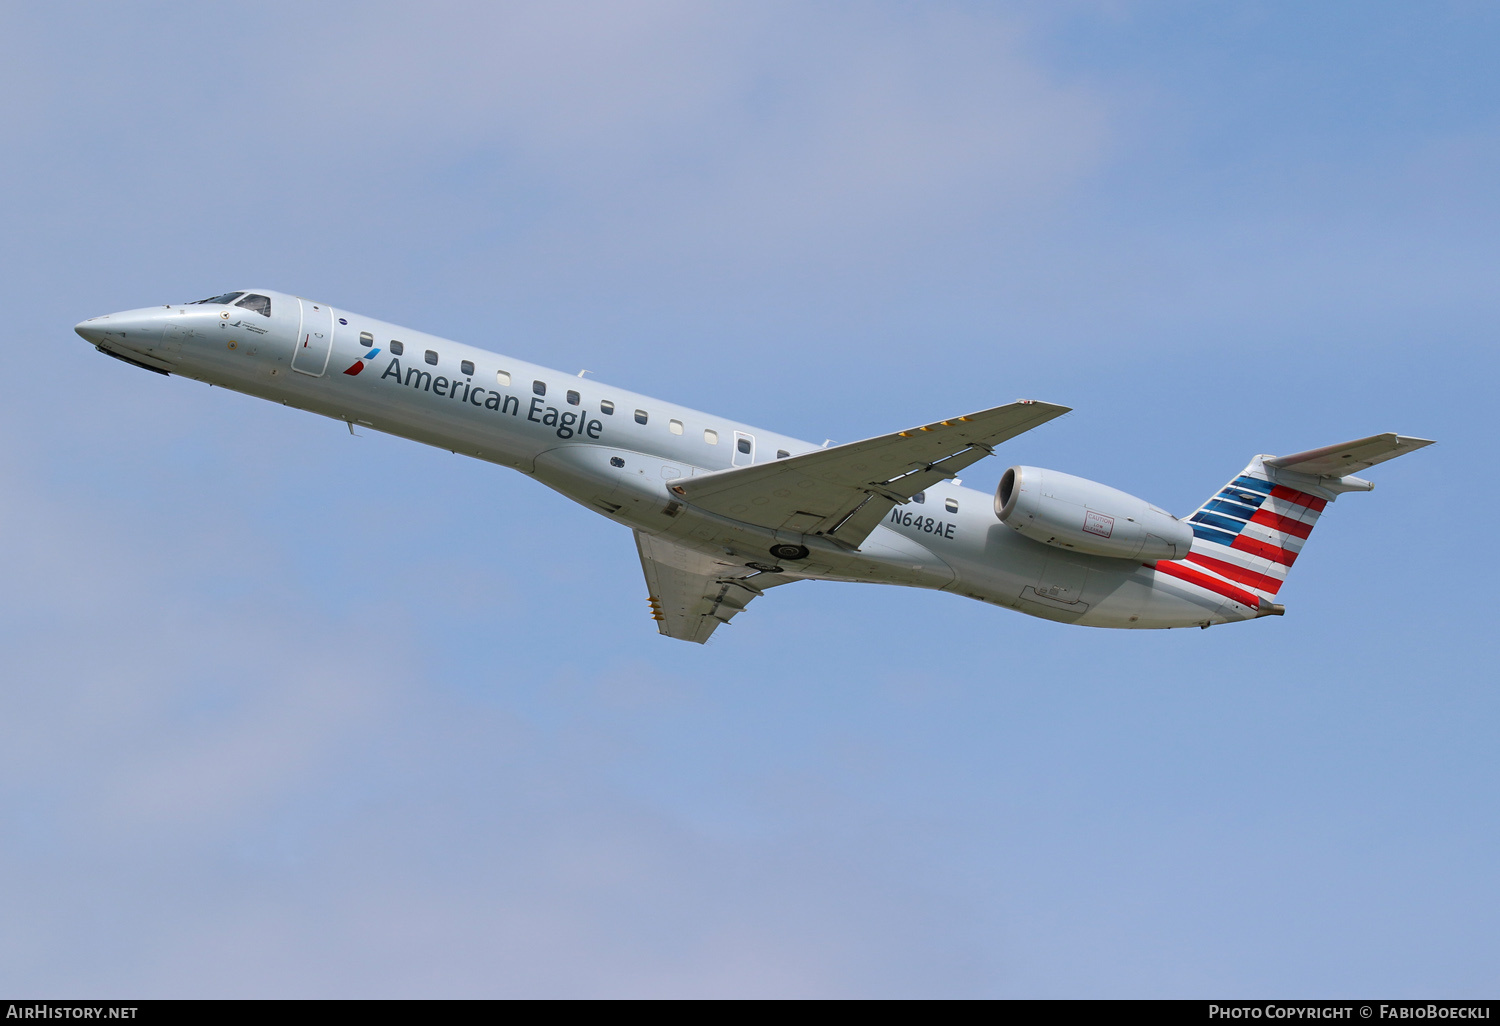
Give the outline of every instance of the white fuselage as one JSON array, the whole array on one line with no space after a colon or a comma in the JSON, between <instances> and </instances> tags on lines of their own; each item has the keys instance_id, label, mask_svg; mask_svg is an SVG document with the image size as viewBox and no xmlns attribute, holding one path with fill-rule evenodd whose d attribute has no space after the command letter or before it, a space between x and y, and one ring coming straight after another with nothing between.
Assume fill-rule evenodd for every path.
<instances>
[{"instance_id":1,"label":"white fuselage","mask_svg":"<svg viewBox=\"0 0 1500 1026\"><path fill-rule=\"evenodd\" d=\"M271 316L224 305L163 306L95 318L78 326L77 332L102 350L135 362L518 470L623 525L700 551L753 564L776 562L767 552L778 542L796 541L811 550L807 560L784 571L796 577L905 585L952 592L1042 617L1090 626L1143 628L1204 625L1249 618L1243 610L1202 596L1154 573L1137 560L1110 559L1061 550L1024 537L997 519L990 494L946 483L926 489L925 500L896 507L855 552L817 537L795 538L676 503L667 486L675 479L809 452L814 444L354 313L269 290L256 290L271 299Z\"/></svg>"}]
</instances>

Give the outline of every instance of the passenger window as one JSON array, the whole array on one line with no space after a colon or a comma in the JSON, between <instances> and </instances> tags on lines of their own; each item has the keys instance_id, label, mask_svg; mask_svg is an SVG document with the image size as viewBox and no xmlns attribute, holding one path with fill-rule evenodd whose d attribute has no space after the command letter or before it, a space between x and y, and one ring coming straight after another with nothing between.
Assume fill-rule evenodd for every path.
<instances>
[{"instance_id":1,"label":"passenger window","mask_svg":"<svg viewBox=\"0 0 1500 1026\"><path fill-rule=\"evenodd\" d=\"M426 350L424 359L427 364L437 366L439 359L437 352L432 350Z\"/></svg>"},{"instance_id":2,"label":"passenger window","mask_svg":"<svg viewBox=\"0 0 1500 1026\"><path fill-rule=\"evenodd\" d=\"M269 297L257 294L251 294L237 302L235 306L247 309L267 317L271 317L271 305Z\"/></svg>"},{"instance_id":3,"label":"passenger window","mask_svg":"<svg viewBox=\"0 0 1500 1026\"><path fill-rule=\"evenodd\" d=\"M464 360L461 363L461 372L465 375L473 375L475 371L474 365L472 361Z\"/></svg>"},{"instance_id":4,"label":"passenger window","mask_svg":"<svg viewBox=\"0 0 1500 1026\"><path fill-rule=\"evenodd\" d=\"M669 432L675 435L682 435L684 431L683 422L673 419L669 421Z\"/></svg>"},{"instance_id":5,"label":"passenger window","mask_svg":"<svg viewBox=\"0 0 1500 1026\"><path fill-rule=\"evenodd\" d=\"M496 373L496 383L502 386L509 387L511 383L511 377L509 371L499 370Z\"/></svg>"},{"instance_id":6,"label":"passenger window","mask_svg":"<svg viewBox=\"0 0 1500 1026\"><path fill-rule=\"evenodd\" d=\"M707 444L714 445L718 445L718 435L716 431L712 429L704 429L704 440Z\"/></svg>"},{"instance_id":7,"label":"passenger window","mask_svg":"<svg viewBox=\"0 0 1500 1026\"><path fill-rule=\"evenodd\" d=\"M786 449L778 449L776 459L784 459L789 458L790 454Z\"/></svg>"},{"instance_id":8,"label":"passenger window","mask_svg":"<svg viewBox=\"0 0 1500 1026\"><path fill-rule=\"evenodd\" d=\"M576 406L580 404L581 398L579 393L573 390L569 390L566 395L566 400L568 404Z\"/></svg>"},{"instance_id":9,"label":"passenger window","mask_svg":"<svg viewBox=\"0 0 1500 1026\"><path fill-rule=\"evenodd\" d=\"M956 498L949 498L945 500L945 508L947 512L956 514L959 510L959 504Z\"/></svg>"},{"instance_id":10,"label":"passenger window","mask_svg":"<svg viewBox=\"0 0 1500 1026\"><path fill-rule=\"evenodd\" d=\"M755 463L755 449L753 436L740 431L733 431L735 449L731 452L731 466L747 466Z\"/></svg>"},{"instance_id":11,"label":"passenger window","mask_svg":"<svg viewBox=\"0 0 1500 1026\"><path fill-rule=\"evenodd\" d=\"M612 400L601 400L600 405L601 414L610 415L614 415L615 405Z\"/></svg>"},{"instance_id":12,"label":"passenger window","mask_svg":"<svg viewBox=\"0 0 1500 1026\"><path fill-rule=\"evenodd\" d=\"M634 418L637 423L644 425L648 423L648 415L646 411L638 409L634 413Z\"/></svg>"},{"instance_id":13,"label":"passenger window","mask_svg":"<svg viewBox=\"0 0 1500 1026\"><path fill-rule=\"evenodd\" d=\"M390 340L390 351L392 355L399 356L404 354L404 346L402 342L398 340Z\"/></svg>"},{"instance_id":14,"label":"passenger window","mask_svg":"<svg viewBox=\"0 0 1500 1026\"><path fill-rule=\"evenodd\" d=\"M534 380L532 387L534 394L541 396L545 396L547 389L546 383L540 380Z\"/></svg>"},{"instance_id":15,"label":"passenger window","mask_svg":"<svg viewBox=\"0 0 1500 1026\"><path fill-rule=\"evenodd\" d=\"M361 346L365 348L373 347L374 341L372 333L368 332L361 332L359 337L360 339Z\"/></svg>"},{"instance_id":16,"label":"passenger window","mask_svg":"<svg viewBox=\"0 0 1500 1026\"><path fill-rule=\"evenodd\" d=\"M920 504L925 504L925 492L918 492L911 497L913 502Z\"/></svg>"}]
</instances>

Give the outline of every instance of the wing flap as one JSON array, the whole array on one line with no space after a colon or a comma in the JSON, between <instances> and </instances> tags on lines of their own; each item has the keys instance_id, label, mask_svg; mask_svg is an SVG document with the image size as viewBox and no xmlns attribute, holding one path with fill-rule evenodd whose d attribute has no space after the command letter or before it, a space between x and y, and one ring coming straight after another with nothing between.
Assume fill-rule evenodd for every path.
<instances>
[{"instance_id":1,"label":"wing flap","mask_svg":"<svg viewBox=\"0 0 1500 1026\"><path fill-rule=\"evenodd\" d=\"M992 453L994 446L1070 411L1067 407L1025 400L972 414L785 459L696 476L673 485L672 492L702 509L761 527L826 537L855 549L893 507Z\"/></svg>"}]
</instances>

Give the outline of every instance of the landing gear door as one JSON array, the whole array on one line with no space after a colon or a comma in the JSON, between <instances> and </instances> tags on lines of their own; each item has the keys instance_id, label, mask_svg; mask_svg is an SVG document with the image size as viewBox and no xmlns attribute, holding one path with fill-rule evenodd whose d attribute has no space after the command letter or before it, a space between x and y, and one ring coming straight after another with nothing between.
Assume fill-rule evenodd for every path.
<instances>
[{"instance_id":1,"label":"landing gear door","mask_svg":"<svg viewBox=\"0 0 1500 1026\"><path fill-rule=\"evenodd\" d=\"M753 435L737 431L734 434L734 449L732 453L732 466L747 466L754 463L754 453L755 445Z\"/></svg>"},{"instance_id":2,"label":"landing gear door","mask_svg":"<svg viewBox=\"0 0 1500 1026\"><path fill-rule=\"evenodd\" d=\"M304 299L299 299L301 311L299 332L296 339L296 347L291 364L293 370L312 376L324 375L330 357L332 338L332 310L325 305L313 303Z\"/></svg>"}]
</instances>

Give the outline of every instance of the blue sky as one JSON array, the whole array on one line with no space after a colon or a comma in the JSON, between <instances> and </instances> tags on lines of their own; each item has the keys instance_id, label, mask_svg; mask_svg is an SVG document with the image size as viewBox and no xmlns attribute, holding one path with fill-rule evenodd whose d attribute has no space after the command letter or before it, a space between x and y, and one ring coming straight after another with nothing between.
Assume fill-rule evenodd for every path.
<instances>
[{"instance_id":1,"label":"blue sky","mask_svg":"<svg viewBox=\"0 0 1500 1026\"><path fill-rule=\"evenodd\" d=\"M1488 4L847 3L11 5L0 10L0 291L10 318L0 418L0 991L43 995L234 996L1493 996L1499 979L1500 843L1492 579L1500 127L1493 70L1500 17ZM1286 618L1202 631L1088 632L926 592L808 583L767 596L702 649L656 636L629 534L515 474L191 382L146 375L98 356L70 332L83 317L250 285L283 289L815 440L846 441L1027 395L1076 408L965 475L983 488L1015 461L1091 476L1181 513L1261 452L1283 453L1392 429L1442 443L1371 472L1379 487L1336 504L1289 581Z\"/></svg>"}]
</instances>

